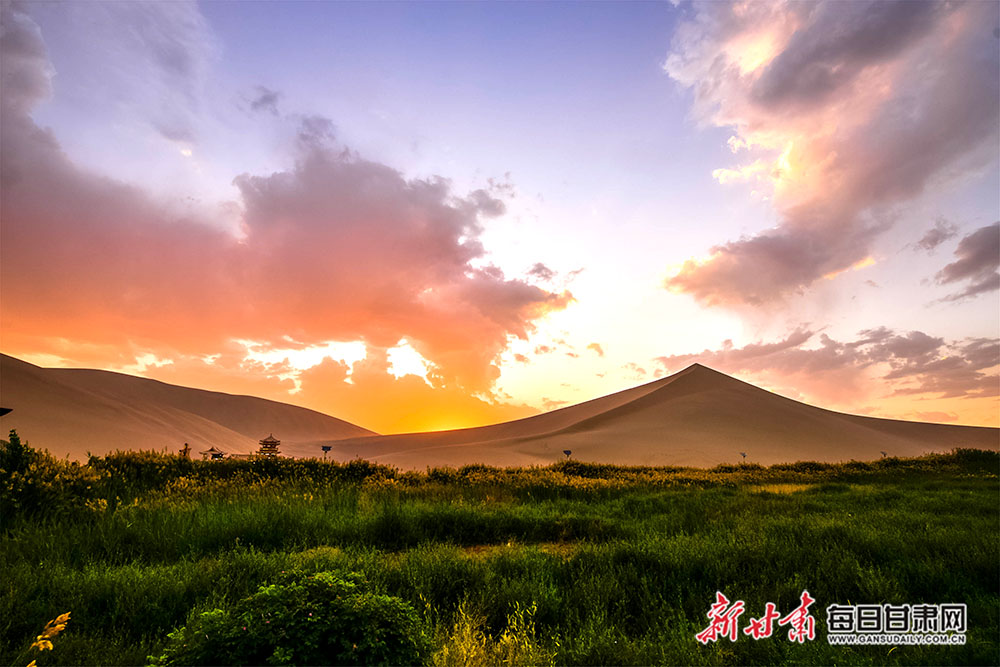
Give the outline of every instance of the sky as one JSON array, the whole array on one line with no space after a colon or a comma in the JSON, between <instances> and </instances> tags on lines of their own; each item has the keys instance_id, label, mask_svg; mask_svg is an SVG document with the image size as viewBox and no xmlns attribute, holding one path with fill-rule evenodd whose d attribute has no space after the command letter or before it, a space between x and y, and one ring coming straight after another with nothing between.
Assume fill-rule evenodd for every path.
<instances>
[{"instance_id":1,"label":"sky","mask_svg":"<svg viewBox=\"0 0 1000 667\"><path fill-rule=\"evenodd\" d=\"M993 2L761 2L697 3L3 2L0 46L0 346L5 353L45 366L103 368L201 388L266 397L316 409L382 433L448 429L520 418L652 381L698 362L793 398L840 411L892 418L996 426L1000 421L1000 4Z\"/></svg>"}]
</instances>

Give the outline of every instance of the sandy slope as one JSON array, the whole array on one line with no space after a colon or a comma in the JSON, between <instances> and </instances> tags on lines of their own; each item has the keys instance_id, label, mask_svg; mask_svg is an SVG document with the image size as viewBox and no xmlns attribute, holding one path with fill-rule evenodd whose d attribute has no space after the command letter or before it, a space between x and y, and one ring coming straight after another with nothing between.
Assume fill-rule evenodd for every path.
<instances>
[{"instance_id":1,"label":"sandy slope","mask_svg":"<svg viewBox=\"0 0 1000 667\"><path fill-rule=\"evenodd\" d=\"M337 460L361 457L406 468L483 463L494 465L546 464L563 458L562 450L572 450L574 459L632 465L681 465L702 467L744 461L768 464L802 460L831 461L876 459L882 455L910 456L959 446L1000 449L1000 430L877 419L831 412L782 397L697 364L669 377L605 397L517 421L477 428L442 432L379 436L343 421L305 409L256 398L190 389L106 371L43 369L0 354L0 404L15 411L0 420L3 431L15 427L27 440L60 456L82 457L86 452L101 453L117 449L168 449L174 451L188 441L197 452L212 445L230 453L254 451L258 439L272 432L283 441L282 452L292 456L321 456L320 445L329 443Z\"/></svg>"},{"instance_id":2,"label":"sandy slope","mask_svg":"<svg viewBox=\"0 0 1000 667\"><path fill-rule=\"evenodd\" d=\"M372 432L344 421L307 409L253 397L232 395L182 387L122 374L103 371L41 368L0 354L0 405L14 410L0 419L4 437L12 427L34 446L47 449L55 455L81 459L89 452L100 454L119 449L167 449L175 452L187 441L196 453L213 445L226 452L245 453L257 449L257 441L272 432L294 449L296 441L330 440L368 435Z\"/></svg>"},{"instance_id":3,"label":"sandy slope","mask_svg":"<svg viewBox=\"0 0 1000 667\"><path fill-rule=\"evenodd\" d=\"M562 450L572 450L574 459L633 465L680 465L701 467L744 461L739 452L747 452L746 461L767 464L803 460L832 461L877 459L883 450L893 456L909 456L961 446L999 449L999 429L931 424L869 418L828 411L788 399L696 364L670 377L606 397L523 420L477 429L344 440L332 444L337 459L362 457L407 468L478 463L497 465L545 464L563 458Z\"/></svg>"}]
</instances>

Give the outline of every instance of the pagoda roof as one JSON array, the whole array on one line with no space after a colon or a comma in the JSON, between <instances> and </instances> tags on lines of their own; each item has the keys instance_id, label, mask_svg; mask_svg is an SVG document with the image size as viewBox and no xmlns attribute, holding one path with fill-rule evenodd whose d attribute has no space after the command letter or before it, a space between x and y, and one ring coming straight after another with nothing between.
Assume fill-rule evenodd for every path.
<instances>
[{"instance_id":1,"label":"pagoda roof","mask_svg":"<svg viewBox=\"0 0 1000 667\"><path fill-rule=\"evenodd\" d=\"M214 453L224 453L223 451L216 448L216 447L212 446L209 450L203 451L199 453L205 454Z\"/></svg>"},{"instance_id":2,"label":"pagoda roof","mask_svg":"<svg viewBox=\"0 0 1000 667\"><path fill-rule=\"evenodd\" d=\"M268 437L263 439L258 442L263 443L280 443L280 440L276 439L273 435L274 434L270 434Z\"/></svg>"}]
</instances>

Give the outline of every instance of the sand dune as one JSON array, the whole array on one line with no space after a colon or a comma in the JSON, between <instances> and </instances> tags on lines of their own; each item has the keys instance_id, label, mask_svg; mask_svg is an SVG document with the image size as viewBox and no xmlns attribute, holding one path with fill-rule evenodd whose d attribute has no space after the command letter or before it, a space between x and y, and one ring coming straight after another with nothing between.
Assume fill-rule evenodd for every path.
<instances>
[{"instance_id":1,"label":"sand dune","mask_svg":"<svg viewBox=\"0 0 1000 667\"><path fill-rule=\"evenodd\" d=\"M41 368L0 354L0 404L15 410L0 420L3 429L16 428L28 441L57 455L81 458L89 451L98 454L117 449L177 449L186 441L198 452L213 445L229 453L255 451L257 439L272 432L283 441L283 454L299 457L322 456L320 445L330 444L334 459L364 458L408 469L481 463L500 466L546 464L562 459L564 450L571 450L574 459L628 465L678 465L704 467L744 461L766 464L804 460L822 461L873 460L884 451L893 456L912 456L959 447L1000 448L999 429L887 420L837 413L788 399L696 364L670 377L594 400L516 421L462 430L382 436L321 413L263 399L191 389L107 371Z\"/></svg>"},{"instance_id":2,"label":"sand dune","mask_svg":"<svg viewBox=\"0 0 1000 667\"><path fill-rule=\"evenodd\" d=\"M479 463L494 465L546 464L563 458L562 450L571 450L574 459L631 465L679 465L704 467L744 461L739 452L747 452L746 461L764 464L808 460L829 462L878 459L883 450L892 456L912 456L959 447L1000 448L1000 429L969 427L878 419L833 412L785 398L697 364L672 376L616 394L519 421L476 429L343 440L331 444L336 458L362 457L406 468Z\"/></svg>"},{"instance_id":3,"label":"sand dune","mask_svg":"<svg viewBox=\"0 0 1000 667\"><path fill-rule=\"evenodd\" d=\"M153 380L105 371L43 368L0 354L0 405L14 410L0 419L3 432L14 429L34 446L47 449L56 456L83 459L87 452L102 454L113 450L146 449L176 451L187 441L196 453L213 446L230 453L245 453L256 450L258 440L272 432L293 449L298 441L335 440L339 438L373 435L371 431L308 409L248 396L238 396L171 385Z\"/></svg>"}]
</instances>

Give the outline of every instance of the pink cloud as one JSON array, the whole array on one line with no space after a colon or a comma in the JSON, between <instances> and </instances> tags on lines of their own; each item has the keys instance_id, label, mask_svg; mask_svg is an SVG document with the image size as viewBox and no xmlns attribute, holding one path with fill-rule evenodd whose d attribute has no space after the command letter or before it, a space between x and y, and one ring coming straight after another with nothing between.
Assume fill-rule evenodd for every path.
<instances>
[{"instance_id":1,"label":"pink cloud","mask_svg":"<svg viewBox=\"0 0 1000 667\"><path fill-rule=\"evenodd\" d=\"M643 380L648 374L646 369L633 362L628 362L621 367L630 373L633 380Z\"/></svg>"},{"instance_id":2,"label":"pink cloud","mask_svg":"<svg viewBox=\"0 0 1000 667\"><path fill-rule=\"evenodd\" d=\"M914 413L914 417L920 421L939 423L948 423L957 421L959 417L956 413L951 412L931 411L924 412L918 412Z\"/></svg>"},{"instance_id":3,"label":"pink cloud","mask_svg":"<svg viewBox=\"0 0 1000 667\"><path fill-rule=\"evenodd\" d=\"M732 149L750 152L749 167L719 171L720 181L735 173L770 190L781 221L774 229L714 246L707 261L688 261L665 285L709 305L733 306L774 302L805 290L820 278L841 272L868 258L873 239L888 227L885 209L918 195L943 168L994 161L1000 105L1000 68L995 39L985 39L983 26L997 26L1000 7L995 3L862 2L860 3L705 3L677 30L665 69L674 79L694 92L696 117L705 124L733 128Z\"/></svg>"},{"instance_id":4,"label":"pink cloud","mask_svg":"<svg viewBox=\"0 0 1000 667\"><path fill-rule=\"evenodd\" d=\"M786 391L794 386L796 396L809 397L822 403L854 404L871 393L874 388L883 393L944 398L996 398L1000 393L1000 378L997 373L1000 362L1000 339L969 339L951 342L919 331L899 333L884 327L862 331L851 341L838 341L823 333L801 328L773 343L753 343L737 348L728 340L721 348L697 353L659 357L654 361L670 373L697 362L730 374L741 374L765 381ZM873 382L876 377L884 382Z\"/></svg>"},{"instance_id":5,"label":"pink cloud","mask_svg":"<svg viewBox=\"0 0 1000 667\"><path fill-rule=\"evenodd\" d=\"M30 19L13 5L4 5L2 162L3 176L2 276L4 342L9 351L55 349L67 340L95 350L139 348L167 356L211 354L235 338L283 346L289 337L303 346L330 340L360 340L385 349L404 338L433 365L431 381L478 391L488 389L499 373L496 363L510 336L526 337L539 317L566 306L572 298L568 292L556 293L504 275L498 268L481 264L485 252L479 238L484 220L504 213L504 202L483 189L461 196L444 178L408 179L387 165L366 160L336 144L329 119L308 116L300 124L295 165L268 175L239 174L234 181L242 200L236 209L244 233L240 239L222 230L217 221L182 217L142 190L79 168L63 153L54 134L36 125L28 113L49 93L51 72L41 35Z\"/></svg>"}]
</instances>

